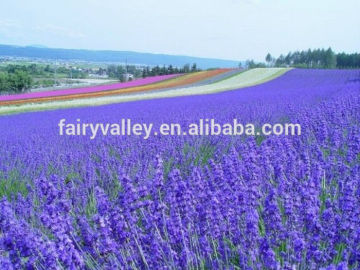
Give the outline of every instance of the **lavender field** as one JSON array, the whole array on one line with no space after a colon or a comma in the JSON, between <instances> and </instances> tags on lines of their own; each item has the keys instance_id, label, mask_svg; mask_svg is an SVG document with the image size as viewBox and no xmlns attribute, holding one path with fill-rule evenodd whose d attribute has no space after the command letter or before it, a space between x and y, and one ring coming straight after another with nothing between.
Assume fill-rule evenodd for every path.
<instances>
[{"instance_id":1,"label":"lavender field","mask_svg":"<svg viewBox=\"0 0 360 270\"><path fill-rule=\"evenodd\" d=\"M214 94L148 100L94 107L70 109L0 116L0 269L260 269L360 269L360 70L310 70L294 69L275 79L256 86ZM59 136L57 124L62 117L72 122L79 118L85 122L116 122L123 118L131 118L134 122L155 123L180 123L183 127L202 118L214 118L220 123L230 122L235 118L244 123L300 123L302 128L302 136L152 136L147 140L134 136L88 138L79 136Z\"/></svg>"}]
</instances>

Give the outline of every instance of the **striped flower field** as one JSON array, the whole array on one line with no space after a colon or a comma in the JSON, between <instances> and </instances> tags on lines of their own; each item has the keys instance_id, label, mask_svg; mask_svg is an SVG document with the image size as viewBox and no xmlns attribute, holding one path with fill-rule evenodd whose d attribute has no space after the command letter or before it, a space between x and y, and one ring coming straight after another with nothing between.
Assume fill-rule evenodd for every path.
<instances>
[{"instance_id":1,"label":"striped flower field","mask_svg":"<svg viewBox=\"0 0 360 270\"><path fill-rule=\"evenodd\" d=\"M157 76L123 83L96 86L52 91L28 93L15 95L4 96L0 96L0 105L7 105L22 104L36 102L63 100L82 98L88 98L105 96L109 96L127 93L155 90L185 86L185 85L197 83L212 77L229 71L229 69L218 69L216 70L206 71L183 75L178 74Z\"/></svg>"},{"instance_id":2,"label":"striped flower field","mask_svg":"<svg viewBox=\"0 0 360 270\"><path fill-rule=\"evenodd\" d=\"M133 87L116 90L102 91L98 92L64 96L22 100L22 99L7 101L0 101L0 114L4 114L28 111L42 110L71 107L90 106L147 99L174 97L178 96L206 94L241 88L258 84L271 80L287 72L290 69L282 68L278 69L272 68L266 69L256 69L243 72L240 70L221 69L194 73L181 76L175 78L152 84L137 87Z\"/></svg>"},{"instance_id":3,"label":"striped flower field","mask_svg":"<svg viewBox=\"0 0 360 270\"><path fill-rule=\"evenodd\" d=\"M52 97L72 95L88 93L106 91L117 89L120 89L150 84L173 78L180 75L178 73L173 75L166 75L146 78L128 82L122 83L118 83L106 85L102 85L89 87L76 88L53 91L36 92L4 96L0 96L0 101L10 101L23 100Z\"/></svg>"}]
</instances>

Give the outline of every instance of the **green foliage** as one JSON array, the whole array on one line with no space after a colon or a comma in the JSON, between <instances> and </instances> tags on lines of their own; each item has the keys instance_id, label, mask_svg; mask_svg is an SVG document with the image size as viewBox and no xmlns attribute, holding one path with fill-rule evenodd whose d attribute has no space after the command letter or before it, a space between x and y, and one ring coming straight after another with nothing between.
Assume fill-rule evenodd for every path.
<instances>
[{"instance_id":1,"label":"green foliage","mask_svg":"<svg viewBox=\"0 0 360 270\"><path fill-rule=\"evenodd\" d=\"M271 65L271 64L273 61L274 60L270 53L268 53L265 58L265 61L269 64L267 65Z\"/></svg>"},{"instance_id":2,"label":"green foliage","mask_svg":"<svg viewBox=\"0 0 360 270\"><path fill-rule=\"evenodd\" d=\"M336 248L337 253L333 260L333 263L336 265L340 263L343 259L343 253L345 248L345 244L343 243L341 243L337 245Z\"/></svg>"},{"instance_id":3,"label":"green foliage","mask_svg":"<svg viewBox=\"0 0 360 270\"><path fill-rule=\"evenodd\" d=\"M265 235L265 224L263 219L262 216L259 216L258 228L260 236L264 237Z\"/></svg>"},{"instance_id":4,"label":"green foliage","mask_svg":"<svg viewBox=\"0 0 360 270\"><path fill-rule=\"evenodd\" d=\"M6 73L0 72L0 92L5 91L9 89L10 89L10 82L8 76L8 74Z\"/></svg>"},{"instance_id":5,"label":"green foliage","mask_svg":"<svg viewBox=\"0 0 360 270\"><path fill-rule=\"evenodd\" d=\"M247 60L245 64L245 65L248 69L259 68L264 68L267 66L263 63L257 63L253 60Z\"/></svg>"},{"instance_id":6,"label":"green foliage","mask_svg":"<svg viewBox=\"0 0 360 270\"><path fill-rule=\"evenodd\" d=\"M174 67L171 65L167 66L166 68L165 64L163 67L157 66L151 68L147 67L143 69L142 73L142 77L144 78L150 76L166 75L170 74L185 73L196 72L202 70L198 68L197 69L197 64L195 63L194 62L190 68L190 64L185 64L182 68Z\"/></svg>"},{"instance_id":7,"label":"green foliage","mask_svg":"<svg viewBox=\"0 0 360 270\"><path fill-rule=\"evenodd\" d=\"M194 63L191 68L191 72L196 72L198 70L197 67L196 63Z\"/></svg>"},{"instance_id":8,"label":"green foliage","mask_svg":"<svg viewBox=\"0 0 360 270\"><path fill-rule=\"evenodd\" d=\"M18 93L30 88L31 88L33 82L31 77L27 72L22 70L23 69L20 69L16 70L12 70L9 72L0 72L0 92L13 93Z\"/></svg>"},{"instance_id":9,"label":"green foliage","mask_svg":"<svg viewBox=\"0 0 360 270\"><path fill-rule=\"evenodd\" d=\"M357 53L347 54L343 52L336 55L337 63L337 67L340 68L360 68L360 53Z\"/></svg>"},{"instance_id":10,"label":"green foliage","mask_svg":"<svg viewBox=\"0 0 360 270\"><path fill-rule=\"evenodd\" d=\"M96 214L97 214L97 203L95 194L93 190L88 194L87 203L84 210L87 217L90 218Z\"/></svg>"},{"instance_id":11,"label":"green foliage","mask_svg":"<svg viewBox=\"0 0 360 270\"><path fill-rule=\"evenodd\" d=\"M110 78L115 78L121 80L121 79L126 72L126 70L123 66L109 65L106 72Z\"/></svg>"},{"instance_id":12,"label":"green foliage","mask_svg":"<svg viewBox=\"0 0 360 270\"><path fill-rule=\"evenodd\" d=\"M38 81L35 83L33 84L36 86L46 87L50 87L55 85L58 83L55 80L51 79L44 79L39 81Z\"/></svg>"},{"instance_id":13,"label":"green foliage","mask_svg":"<svg viewBox=\"0 0 360 270\"><path fill-rule=\"evenodd\" d=\"M262 134L258 135L255 135L255 139L257 147L258 146L260 146L262 142L266 139L266 136Z\"/></svg>"},{"instance_id":14,"label":"green foliage","mask_svg":"<svg viewBox=\"0 0 360 270\"><path fill-rule=\"evenodd\" d=\"M205 143L201 145L198 150L197 155L194 161L195 166L199 166L199 165L203 166L207 164L210 159L213 158L215 151L215 146L212 145L208 143Z\"/></svg>"},{"instance_id":15,"label":"green foliage","mask_svg":"<svg viewBox=\"0 0 360 270\"><path fill-rule=\"evenodd\" d=\"M164 178L167 179L170 172L174 165L174 158L173 157L169 158L170 159L164 161L163 167L164 173Z\"/></svg>"},{"instance_id":16,"label":"green foliage","mask_svg":"<svg viewBox=\"0 0 360 270\"><path fill-rule=\"evenodd\" d=\"M321 49L302 51L289 52L285 57L282 55L275 60L275 66L291 66L301 68L336 68L336 56L332 49L328 48L327 50Z\"/></svg>"},{"instance_id":17,"label":"green foliage","mask_svg":"<svg viewBox=\"0 0 360 270\"><path fill-rule=\"evenodd\" d=\"M286 66L290 66L300 68L360 68L360 53L347 54L343 53L337 54L334 53L331 48L326 49L317 49L313 50L309 49L306 51L301 51L289 52L286 56L280 55L275 61L275 66L279 67ZM267 61L270 54L269 53L266 57Z\"/></svg>"},{"instance_id":18,"label":"green foliage","mask_svg":"<svg viewBox=\"0 0 360 270\"><path fill-rule=\"evenodd\" d=\"M287 245L286 241L283 241L279 246L274 249L275 254L277 262L278 261L279 261L281 266L285 265L284 264L284 259L281 255L282 253L286 253L287 251Z\"/></svg>"},{"instance_id":19,"label":"green foliage","mask_svg":"<svg viewBox=\"0 0 360 270\"><path fill-rule=\"evenodd\" d=\"M82 177L78 174L80 173L75 172L72 172L68 173L64 181L65 181L65 184L67 184L77 179L79 179Z\"/></svg>"},{"instance_id":20,"label":"green foliage","mask_svg":"<svg viewBox=\"0 0 360 270\"><path fill-rule=\"evenodd\" d=\"M1 175L0 176L0 198L2 198L5 196L8 200L12 200L12 198L16 198L18 194L20 194L24 197L26 197L28 193L28 188L27 190L26 182L22 180L20 176L17 171L11 171L7 177L6 178Z\"/></svg>"}]
</instances>

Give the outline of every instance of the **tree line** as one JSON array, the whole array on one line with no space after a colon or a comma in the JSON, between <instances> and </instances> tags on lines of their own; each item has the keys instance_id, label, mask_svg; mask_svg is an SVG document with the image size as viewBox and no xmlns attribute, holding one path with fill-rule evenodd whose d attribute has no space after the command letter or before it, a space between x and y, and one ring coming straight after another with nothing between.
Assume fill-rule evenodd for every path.
<instances>
[{"instance_id":1,"label":"tree line","mask_svg":"<svg viewBox=\"0 0 360 270\"><path fill-rule=\"evenodd\" d=\"M125 77L123 76L127 73L132 74L136 78L141 78L139 77L145 78L151 76L167 75L171 74L186 73L200 71L197 67L196 62L190 66L190 64L187 64L180 68L178 67L174 67L173 65L165 66L159 67L161 66L148 67L150 66L140 68L134 65L110 65L105 68L100 68L97 72L98 75L103 75L107 74L110 78L117 79L123 81Z\"/></svg>"},{"instance_id":2,"label":"tree line","mask_svg":"<svg viewBox=\"0 0 360 270\"><path fill-rule=\"evenodd\" d=\"M144 68L142 72L142 77L144 78L150 76L166 75L173 74L184 73L188 73L200 71L199 67L198 69L196 63L193 63L191 67L190 68L190 64L186 64L180 68L171 66L173 65L165 66L161 67L157 66L151 68L149 67Z\"/></svg>"},{"instance_id":3,"label":"tree line","mask_svg":"<svg viewBox=\"0 0 360 270\"><path fill-rule=\"evenodd\" d=\"M348 54L344 53L340 53L336 55L337 63L337 67L340 68L360 68L360 53L356 53Z\"/></svg>"},{"instance_id":4,"label":"tree line","mask_svg":"<svg viewBox=\"0 0 360 270\"><path fill-rule=\"evenodd\" d=\"M347 53L339 53L337 54L330 48L326 49L319 49L311 50L311 49L300 51L290 52L286 55L281 55L277 58L273 58L269 52L266 56L265 60L269 66L281 67L288 66L300 68L326 68L324 69L333 68L360 68L360 53L345 54Z\"/></svg>"}]
</instances>

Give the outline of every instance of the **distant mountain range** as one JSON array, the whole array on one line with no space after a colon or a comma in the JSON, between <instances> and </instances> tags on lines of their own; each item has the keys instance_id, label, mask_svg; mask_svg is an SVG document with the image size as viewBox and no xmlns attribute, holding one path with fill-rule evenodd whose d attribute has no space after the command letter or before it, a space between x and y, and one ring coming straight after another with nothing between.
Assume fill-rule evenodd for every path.
<instances>
[{"instance_id":1,"label":"distant mountain range","mask_svg":"<svg viewBox=\"0 0 360 270\"><path fill-rule=\"evenodd\" d=\"M185 64L189 64L196 63L198 67L204 69L221 67L225 68L236 67L238 66L239 61L225 60L221 59L205 58L187 56L160 54L145 53L126 51L94 50L74 49L61 49L49 48L37 45L31 46L0 45L0 56L22 57L33 58L57 60L76 60L94 62L124 63L126 60L128 64L161 65L183 66Z\"/></svg>"}]
</instances>

